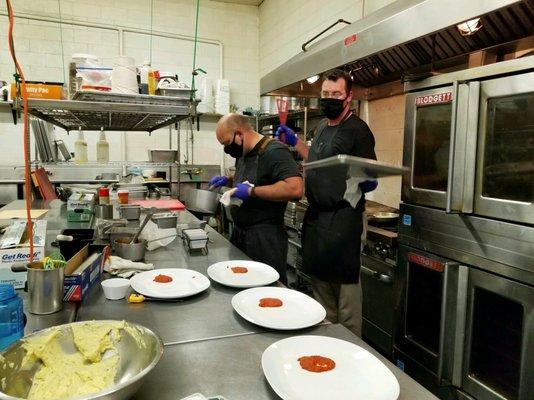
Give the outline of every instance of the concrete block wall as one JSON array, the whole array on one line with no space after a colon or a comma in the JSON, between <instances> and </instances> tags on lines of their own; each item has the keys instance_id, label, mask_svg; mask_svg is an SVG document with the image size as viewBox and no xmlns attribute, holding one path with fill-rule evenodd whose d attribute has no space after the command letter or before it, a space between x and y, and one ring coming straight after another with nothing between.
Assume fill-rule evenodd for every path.
<instances>
[{"instance_id":1,"label":"concrete block wall","mask_svg":"<svg viewBox=\"0 0 534 400\"><path fill-rule=\"evenodd\" d=\"M90 53L101 57L106 65L112 66L114 57L119 56L119 39L116 31L63 24L60 31L59 24L16 17L15 26L15 42L18 58L24 68L27 80L64 81L63 66L68 79L68 63L73 53ZM224 78L230 81L232 103L243 109L250 106L259 108L259 59L258 34L259 16L258 7L210 1L202 1L200 10L199 37L220 40L224 46ZM61 19L66 20L85 21L91 23L150 30L150 0L94 0L90 2L71 0L61 0ZM152 64L157 70L177 72L180 79L190 85L191 81L193 46L192 41L165 38L154 36L152 40ZM194 36L196 0L154 0L153 14L154 18L153 30L189 36ZM215 121L201 121L200 133L195 130L194 145L194 163L217 164L223 163L223 152L214 137ZM6 151L0 152L0 163L22 163L22 125L13 126L10 113L0 113L0 142ZM150 135L142 132L126 132L126 152L128 160L147 160L147 148L168 148L168 129L163 129ZM18 0L13 2L15 14L59 18L58 0ZM150 40L148 35L125 32L124 37L124 55L133 56L138 64L150 58ZM219 47L213 44L199 43L197 51L197 67L202 67L214 81L219 77ZM12 81L14 68L7 49L7 17L0 15L0 80ZM110 160L120 160L122 156L120 133L110 131L107 136L110 143ZM89 147L89 159L96 160L96 144L98 133L89 131L86 135ZM56 135L65 141L70 150L74 149L75 134L68 135L57 127ZM181 148L186 149L186 134L182 136ZM6 12L5 4L0 4L0 12ZM176 148L175 137L172 148Z\"/></svg>"}]
</instances>

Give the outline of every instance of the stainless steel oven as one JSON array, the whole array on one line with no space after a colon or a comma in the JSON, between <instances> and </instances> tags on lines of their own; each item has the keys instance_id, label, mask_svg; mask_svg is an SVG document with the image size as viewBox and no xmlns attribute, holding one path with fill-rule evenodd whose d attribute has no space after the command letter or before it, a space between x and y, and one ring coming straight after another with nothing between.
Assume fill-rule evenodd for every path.
<instances>
[{"instance_id":1,"label":"stainless steel oven","mask_svg":"<svg viewBox=\"0 0 534 400\"><path fill-rule=\"evenodd\" d=\"M431 78L417 84L407 84L408 95L406 101L404 155L404 165L410 167L410 173L403 177L402 198L404 202L443 209L450 213L461 213L478 215L525 224L534 224L534 71L534 56L521 60L515 60Z\"/></svg>"},{"instance_id":2,"label":"stainless steel oven","mask_svg":"<svg viewBox=\"0 0 534 400\"><path fill-rule=\"evenodd\" d=\"M433 385L450 385L453 376L454 342L456 327L459 273L460 266L457 262L420 250L407 246L401 245L399 249L399 261L396 278L398 298L397 311L398 320L396 325L395 352L395 358L401 366L414 362L421 366L424 373Z\"/></svg>"},{"instance_id":3,"label":"stainless steel oven","mask_svg":"<svg viewBox=\"0 0 534 400\"><path fill-rule=\"evenodd\" d=\"M485 217L450 213L437 208L401 203L399 231L399 260L396 272L396 315L394 357L396 364L443 399L510 400L529 400L534 398L534 245L534 227Z\"/></svg>"},{"instance_id":4,"label":"stainless steel oven","mask_svg":"<svg viewBox=\"0 0 534 400\"><path fill-rule=\"evenodd\" d=\"M525 400L534 399L534 288L530 286L470 267L465 291L461 290L465 295L466 312L465 327L459 324L458 331L459 338L464 337L463 359L457 359L457 376L462 375L459 380L455 379L455 383L476 399L499 400Z\"/></svg>"},{"instance_id":5,"label":"stainless steel oven","mask_svg":"<svg viewBox=\"0 0 534 400\"><path fill-rule=\"evenodd\" d=\"M474 209L476 214L519 222L534 224L534 72L480 82L479 127Z\"/></svg>"}]
</instances>

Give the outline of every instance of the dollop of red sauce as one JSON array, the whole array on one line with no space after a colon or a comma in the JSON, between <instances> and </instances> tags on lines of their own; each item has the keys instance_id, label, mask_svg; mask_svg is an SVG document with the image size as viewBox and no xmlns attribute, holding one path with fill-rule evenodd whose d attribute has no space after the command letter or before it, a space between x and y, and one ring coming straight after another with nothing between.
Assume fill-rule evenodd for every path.
<instances>
[{"instance_id":1,"label":"dollop of red sauce","mask_svg":"<svg viewBox=\"0 0 534 400\"><path fill-rule=\"evenodd\" d=\"M336 364L332 359L325 357L317 355L310 356L304 356L299 358L298 360L300 364L301 368L302 368L308 371L313 372L319 373L329 371L335 368Z\"/></svg>"},{"instance_id":2,"label":"dollop of red sauce","mask_svg":"<svg viewBox=\"0 0 534 400\"><path fill-rule=\"evenodd\" d=\"M248 272L248 269L245 267L240 267L236 266L238 267L232 267L231 269L233 273L238 274L243 274Z\"/></svg>"},{"instance_id":3,"label":"dollop of red sauce","mask_svg":"<svg viewBox=\"0 0 534 400\"><path fill-rule=\"evenodd\" d=\"M259 306L262 307L280 307L284 304L283 303L280 299L274 298L262 298L261 300L260 298Z\"/></svg>"},{"instance_id":4,"label":"dollop of red sauce","mask_svg":"<svg viewBox=\"0 0 534 400\"><path fill-rule=\"evenodd\" d=\"M168 283L173 281L172 277L166 275L160 274L156 276L155 276L153 280L154 282L161 283Z\"/></svg>"}]
</instances>

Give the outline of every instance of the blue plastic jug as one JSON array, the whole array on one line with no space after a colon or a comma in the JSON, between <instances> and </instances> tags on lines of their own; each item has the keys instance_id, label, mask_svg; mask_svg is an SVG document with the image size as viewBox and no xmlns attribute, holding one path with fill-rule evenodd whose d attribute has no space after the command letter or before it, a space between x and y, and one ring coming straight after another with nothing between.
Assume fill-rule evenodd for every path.
<instances>
[{"instance_id":1,"label":"blue plastic jug","mask_svg":"<svg viewBox=\"0 0 534 400\"><path fill-rule=\"evenodd\" d=\"M4 349L14 342L23 337L24 333L24 322L23 303L21 298L16 293L13 285L9 284L0 284L0 351Z\"/></svg>"}]
</instances>

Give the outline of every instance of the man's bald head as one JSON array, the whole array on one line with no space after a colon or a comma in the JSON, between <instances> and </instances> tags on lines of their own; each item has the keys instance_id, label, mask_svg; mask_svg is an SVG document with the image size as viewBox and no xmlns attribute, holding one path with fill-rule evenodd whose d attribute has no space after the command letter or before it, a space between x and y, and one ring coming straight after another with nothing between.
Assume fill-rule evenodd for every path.
<instances>
[{"instance_id":1,"label":"man's bald head","mask_svg":"<svg viewBox=\"0 0 534 400\"><path fill-rule=\"evenodd\" d=\"M253 128L249 121L247 117L239 114L231 113L221 118L217 124L216 133L217 140L223 145L227 145L231 143L234 139L234 135L236 136L239 134L242 143L243 136L248 133L254 132Z\"/></svg>"}]
</instances>

